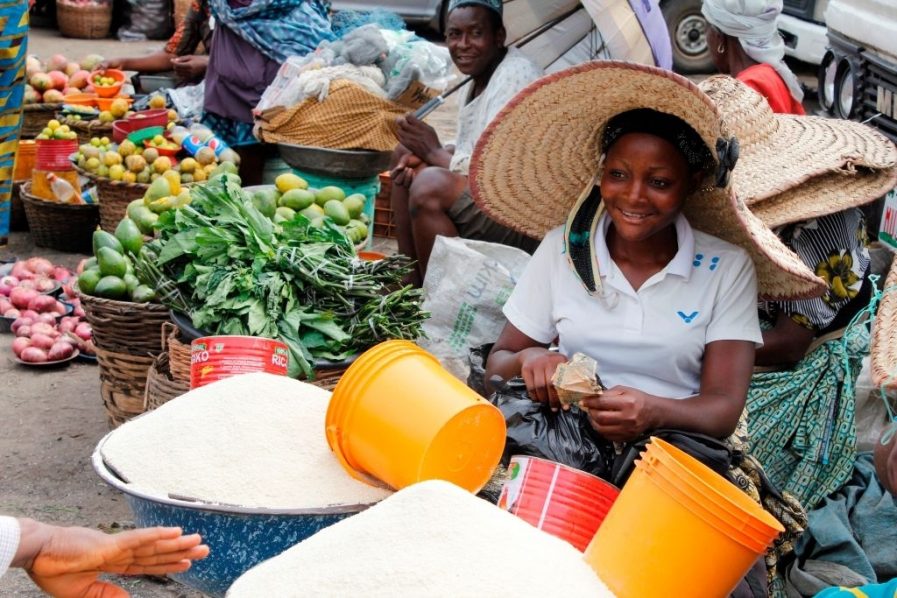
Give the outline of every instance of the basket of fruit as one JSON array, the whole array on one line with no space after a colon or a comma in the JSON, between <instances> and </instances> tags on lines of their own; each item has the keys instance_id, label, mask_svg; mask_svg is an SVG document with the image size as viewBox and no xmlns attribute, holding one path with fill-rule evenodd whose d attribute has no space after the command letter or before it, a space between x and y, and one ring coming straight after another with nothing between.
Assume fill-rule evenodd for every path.
<instances>
[{"instance_id":1,"label":"basket of fruit","mask_svg":"<svg viewBox=\"0 0 897 598\"><path fill-rule=\"evenodd\" d=\"M112 137L113 131L113 122L116 117L109 111L101 111L88 106L66 104L56 116L58 121L76 133L78 141L82 144L90 142L92 138ZM125 111L120 114L124 115L127 111L127 104L124 104Z\"/></svg>"},{"instance_id":2,"label":"basket of fruit","mask_svg":"<svg viewBox=\"0 0 897 598\"><path fill-rule=\"evenodd\" d=\"M62 103L31 103L24 105L21 133L22 138L31 139L36 138L46 127L48 122L54 118L55 114L61 107Z\"/></svg>"},{"instance_id":3,"label":"basket of fruit","mask_svg":"<svg viewBox=\"0 0 897 598\"><path fill-rule=\"evenodd\" d=\"M49 58L45 65L36 56L27 56L26 61L26 83L24 97L23 121L21 134L23 138L33 138L40 134L47 124L62 107L65 95L72 95L86 88L89 84L89 68L102 61L102 57L95 55L85 57L81 64L69 60L60 53Z\"/></svg>"},{"instance_id":4,"label":"basket of fruit","mask_svg":"<svg viewBox=\"0 0 897 598\"><path fill-rule=\"evenodd\" d=\"M26 218L35 245L66 252L83 253L89 251L91 244L91 236L99 220L97 205L80 204L76 205L59 203L38 198L30 193L30 182L25 182L20 189L20 196L23 202Z\"/></svg>"},{"instance_id":5,"label":"basket of fruit","mask_svg":"<svg viewBox=\"0 0 897 598\"><path fill-rule=\"evenodd\" d=\"M92 0L56 0L56 16L60 33L66 37L82 39L101 39L107 37L109 32L112 18L112 2Z\"/></svg>"}]
</instances>

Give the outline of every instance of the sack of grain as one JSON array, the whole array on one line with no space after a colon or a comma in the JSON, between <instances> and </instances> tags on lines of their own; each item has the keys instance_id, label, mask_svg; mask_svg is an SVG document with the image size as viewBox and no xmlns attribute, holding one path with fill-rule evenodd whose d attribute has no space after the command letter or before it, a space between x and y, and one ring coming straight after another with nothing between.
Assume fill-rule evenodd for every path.
<instances>
[{"instance_id":1,"label":"sack of grain","mask_svg":"<svg viewBox=\"0 0 897 598\"><path fill-rule=\"evenodd\" d=\"M325 596L395 596L552 596L600 598L613 596L574 547L537 529L522 520L445 481L427 481L406 488L376 506L321 531L292 548L244 573L231 587L226 598Z\"/></svg>"},{"instance_id":2,"label":"sack of grain","mask_svg":"<svg viewBox=\"0 0 897 598\"><path fill-rule=\"evenodd\" d=\"M132 487L153 496L164 497L171 495L192 498L205 503L276 509L305 509L374 504L389 495L390 491L356 481L345 472L329 449L324 433L325 417L331 393L309 384L273 374L255 373L230 378L193 390L125 424L109 435L101 448L102 460Z\"/></svg>"}]
</instances>

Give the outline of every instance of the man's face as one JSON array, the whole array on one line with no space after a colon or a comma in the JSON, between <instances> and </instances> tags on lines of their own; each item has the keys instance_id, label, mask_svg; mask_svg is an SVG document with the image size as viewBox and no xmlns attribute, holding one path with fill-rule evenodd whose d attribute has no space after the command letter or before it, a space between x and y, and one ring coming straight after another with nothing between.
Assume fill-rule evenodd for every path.
<instances>
[{"instance_id":1,"label":"man's face","mask_svg":"<svg viewBox=\"0 0 897 598\"><path fill-rule=\"evenodd\" d=\"M463 6L453 10L449 15L446 30L446 41L452 60L462 74L476 77L489 69L498 58L505 44L506 33L503 27L494 31L489 9L481 6Z\"/></svg>"}]
</instances>

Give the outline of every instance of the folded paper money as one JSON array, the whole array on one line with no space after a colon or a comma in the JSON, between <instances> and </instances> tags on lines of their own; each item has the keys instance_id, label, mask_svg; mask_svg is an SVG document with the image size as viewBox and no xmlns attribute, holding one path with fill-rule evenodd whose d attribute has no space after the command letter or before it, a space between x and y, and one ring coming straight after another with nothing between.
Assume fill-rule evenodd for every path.
<instances>
[{"instance_id":1,"label":"folded paper money","mask_svg":"<svg viewBox=\"0 0 897 598\"><path fill-rule=\"evenodd\" d=\"M581 353L575 353L571 360L558 366L552 378L552 383L556 390L562 405L571 405L578 404L586 397L600 394L605 388L600 379L597 372L598 365L595 360Z\"/></svg>"}]
</instances>

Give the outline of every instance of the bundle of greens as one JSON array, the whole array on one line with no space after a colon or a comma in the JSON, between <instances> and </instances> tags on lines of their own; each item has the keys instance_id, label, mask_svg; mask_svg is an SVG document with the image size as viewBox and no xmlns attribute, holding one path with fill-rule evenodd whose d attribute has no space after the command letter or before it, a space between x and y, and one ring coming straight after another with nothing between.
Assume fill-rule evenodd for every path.
<instances>
[{"instance_id":1,"label":"bundle of greens","mask_svg":"<svg viewBox=\"0 0 897 598\"><path fill-rule=\"evenodd\" d=\"M401 283L413 264L405 256L392 256L376 262L361 261L344 233L328 221L318 228L302 217L277 225L259 212L235 179L225 175L191 189L191 204L159 215L159 237L144 247L135 266L139 278L155 288L160 299L171 308L188 314L196 327L212 334L259 336L278 339L287 344L291 354L289 375L313 378L315 360L341 361L386 339L417 339L428 314L421 309L421 291Z\"/></svg>"}]
</instances>

